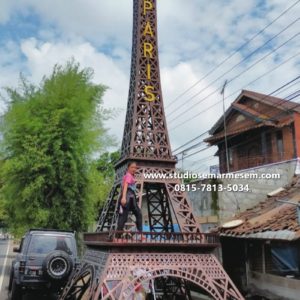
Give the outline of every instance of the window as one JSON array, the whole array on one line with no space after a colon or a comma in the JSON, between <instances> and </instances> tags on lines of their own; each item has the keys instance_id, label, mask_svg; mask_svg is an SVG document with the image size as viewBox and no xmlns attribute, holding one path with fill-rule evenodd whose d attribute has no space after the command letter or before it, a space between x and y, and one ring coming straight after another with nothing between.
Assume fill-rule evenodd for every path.
<instances>
[{"instance_id":1,"label":"window","mask_svg":"<svg viewBox=\"0 0 300 300\"><path fill-rule=\"evenodd\" d=\"M70 238L65 236L61 236L41 235L33 235L30 242L29 251L30 253L41 254L46 254L50 252L55 250L59 250L64 251L71 255L73 251L69 250L72 249L72 242Z\"/></svg>"}]
</instances>

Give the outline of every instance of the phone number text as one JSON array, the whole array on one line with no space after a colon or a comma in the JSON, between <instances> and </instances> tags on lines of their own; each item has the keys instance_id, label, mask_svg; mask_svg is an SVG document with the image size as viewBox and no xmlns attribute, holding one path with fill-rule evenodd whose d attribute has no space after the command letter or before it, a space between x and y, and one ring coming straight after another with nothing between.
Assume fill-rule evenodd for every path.
<instances>
[{"instance_id":1,"label":"phone number text","mask_svg":"<svg viewBox=\"0 0 300 300\"><path fill-rule=\"evenodd\" d=\"M199 184L201 185L193 184L177 184L175 187L175 191L181 191L185 192L196 191L219 192L227 191L228 192L251 192L250 187L249 189L249 184L225 184L227 185L219 184Z\"/></svg>"}]
</instances>

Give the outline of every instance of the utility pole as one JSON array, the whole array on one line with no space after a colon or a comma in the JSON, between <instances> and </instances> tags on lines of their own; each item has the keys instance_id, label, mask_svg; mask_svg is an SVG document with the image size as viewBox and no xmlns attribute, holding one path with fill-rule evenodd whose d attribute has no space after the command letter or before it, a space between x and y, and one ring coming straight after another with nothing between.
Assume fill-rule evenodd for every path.
<instances>
[{"instance_id":1,"label":"utility pole","mask_svg":"<svg viewBox=\"0 0 300 300\"><path fill-rule=\"evenodd\" d=\"M225 82L221 91L221 95L223 96L223 113L224 131L225 147L226 159L226 163L227 173L229 173L230 172L229 161L228 147L227 138L226 118L225 113L225 89L227 85L228 81L226 79Z\"/></svg>"},{"instance_id":2,"label":"utility pole","mask_svg":"<svg viewBox=\"0 0 300 300\"><path fill-rule=\"evenodd\" d=\"M181 166L183 172L184 170L184 156L187 154L186 151L183 151L182 153L182 157Z\"/></svg>"}]
</instances>

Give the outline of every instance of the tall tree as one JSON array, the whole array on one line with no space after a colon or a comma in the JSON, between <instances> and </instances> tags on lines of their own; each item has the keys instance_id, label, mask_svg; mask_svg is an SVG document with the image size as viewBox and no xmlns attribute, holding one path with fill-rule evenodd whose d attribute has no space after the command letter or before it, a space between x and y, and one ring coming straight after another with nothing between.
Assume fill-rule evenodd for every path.
<instances>
[{"instance_id":1,"label":"tall tree","mask_svg":"<svg viewBox=\"0 0 300 300\"><path fill-rule=\"evenodd\" d=\"M105 202L106 201L111 189L114 182L115 171L114 170L114 166L121 156L119 150L114 152L105 152L101 154L99 158L94 161L91 167L90 178L90 193L96 195L97 195L94 202L94 207L96 214L97 220Z\"/></svg>"},{"instance_id":2,"label":"tall tree","mask_svg":"<svg viewBox=\"0 0 300 300\"><path fill-rule=\"evenodd\" d=\"M5 221L6 214L5 213L4 201L1 199L2 195L0 192L0 221L1 223ZM0 191L3 186L3 178L1 172L2 174L1 170L3 170L4 162L0 157Z\"/></svg>"},{"instance_id":3,"label":"tall tree","mask_svg":"<svg viewBox=\"0 0 300 300\"><path fill-rule=\"evenodd\" d=\"M63 66L56 66L50 76L43 79L40 85L34 86L21 78L21 89L7 89L9 101L7 111L3 117L1 130L3 138L0 147L5 158L2 174L3 185L1 189L1 197L7 212L8 222L14 233L19 234L30 227L44 227L64 229L85 230L89 224L93 222L96 214L95 206L98 201L97 189L93 188L95 177L92 160L95 151L103 152L112 142L104 126L104 121L113 116L111 111L103 109L102 97L105 91L105 86L93 84L92 79L93 73L91 69L81 69L79 65L72 61Z\"/></svg>"}]
</instances>

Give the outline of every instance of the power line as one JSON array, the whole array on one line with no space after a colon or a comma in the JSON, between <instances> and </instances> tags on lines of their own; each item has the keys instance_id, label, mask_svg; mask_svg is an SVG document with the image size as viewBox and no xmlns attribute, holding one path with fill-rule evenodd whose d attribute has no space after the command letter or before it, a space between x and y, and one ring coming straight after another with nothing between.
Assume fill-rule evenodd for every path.
<instances>
[{"instance_id":1,"label":"power line","mask_svg":"<svg viewBox=\"0 0 300 300\"><path fill-rule=\"evenodd\" d=\"M289 95L278 104L274 107L282 106L283 102L288 102L299 97L300 97L300 90L298 90L296 91L290 95ZM252 138L234 145L231 147L232 149L237 147L248 143L257 139L257 135ZM204 158L203 158L194 164L193 166L197 166L198 165L204 161L207 161L213 159L210 157L218 158L213 155L211 155ZM291 107L292 110L298 107L300 107L300 103L295 103L295 106ZM283 112L281 112L274 116L272 117L275 118L283 114ZM267 130L266 133L274 131L272 127L271 129ZM230 140L234 138L236 136L232 136L228 138ZM267 94L265 98L269 96ZM206 147L209 148L213 146L211 146ZM293 95L294 95L292 98L290 97ZM196 153L192 154L195 155ZM204 150L206 150L205 148Z\"/></svg>"},{"instance_id":2,"label":"power line","mask_svg":"<svg viewBox=\"0 0 300 300\"><path fill-rule=\"evenodd\" d=\"M228 81L229 84L247 72L259 63L278 50L284 46L292 40L298 36L299 36L300 32L298 32L290 38L276 48L272 50L254 63L252 64L243 71L238 74L229 80ZM193 108L198 105L211 96L219 91L220 87L219 87L205 97L201 99L197 102L193 104L193 105L182 112L169 121L169 123L171 123L176 120L184 114L189 111ZM297 19L300 20L300 18Z\"/></svg>"},{"instance_id":3,"label":"power line","mask_svg":"<svg viewBox=\"0 0 300 300\"><path fill-rule=\"evenodd\" d=\"M292 83L294 84L289 85L285 88L279 91L281 92L277 93L277 95L278 95L288 90L294 86L300 84L300 82L297 82L296 80L299 80L300 78L300 76L299 76L295 79L296 82Z\"/></svg>"},{"instance_id":4,"label":"power line","mask_svg":"<svg viewBox=\"0 0 300 300\"><path fill-rule=\"evenodd\" d=\"M212 81L202 89L191 97L186 100L186 102L187 102L193 99L204 91L206 90L215 83L233 70L247 60L256 53L267 45L281 34L284 32L300 20L300 18L298 18L293 21L294 22L289 23L286 27L279 32L264 43L264 44L257 48L249 54L236 64L230 68L221 75ZM179 107L177 107L169 113L167 113L167 115L171 115L179 109L180 109L180 105ZM274 53L276 51L275 49Z\"/></svg>"},{"instance_id":5,"label":"power line","mask_svg":"<svg viewBox=\"0 0 300 300\"><path fill-rule=\"evenodd\" d=\"M195 166L200 164L198 163L203 163L201 162L211 160L214 158L218 158L214 155L209 155L211 156L207 156L199 160L198 160L196 164L193 165Z\"/></svg>"},{"instance_id":6,"label":"power line","mask_svg":"<svg viewBox=\"0 0 300 300\"><path fill-rule=\"evenodd\" d=\"M293 99L295 98L293 97L298 97L299 95L299 90L295 92L289 96L288 100L291 101Z\"/></svg>"},{"instance_id":7,"label":"power line","mask_svg":"<svg viewBox=\"0 0 300 300\"><path fill-rule=\"evenodd\" d=\"M281 102L277 103L278 104L273 106L278 108L278 107L282 106L283 103L288 102L299 97L300 97L300 89L285 97ZM249 141L252 141L258 138L256 136L252 138L234 145L235 146L229 147L231 148L235 148L238 146L249 143ZM297 109L295 108L300 107L300 103L295 103L295 105L289 109L283 108L285 111L292 110ZM272 118L276 118L279 117L285 113L283 112L281 112L273 116L272 117ZM275 92L274 90L274 92L268 95L264 95L266 96L260 100L263 100L265 99ZM230 137L229 136L228 140L231 140L236 136L234 135ZM261 114L262 114L266 113L266 109L265 111L262 111ZM269 132L273 130L271 129L267 131L265 132Z\"/></svg>"},{"instance_id":8,"label":"power line","mask_svg":"<svg viewBox=\"0 0 300 300\"><path fill-rule=\"evenodd\" d=\"M197 169L191 170L194 172L199 172L201 170L209 167L208 165L204 165L202 164L201 166L196 168ZM213 156L209 157L207 157L206 156L205 161L210 161L214 159L217 159L217 157ZM193 168L195 166L194 164Z\"/></svg>"},{"instance_id":9,"label":"power line","mask_svg":"<svg viewBox=\"0 0 300 300\"><path fill-rule=\"evenodd\" d=\"M166 108L170 107L171 106L175 103L183 96L205 79L211 74L214 72L227 61L241 50L258 36L261 34L269 27L284 15L295 6L300 2L300 0L298 0L285 10L262 29L254 35L247 41L238 48L222 61L215 67L212 69L199 80L196 82L182 93L175 98Z\"/></svg>"},{"instance_id":10,"label":"power line","mask_svg":"<svg viewBox=\"0 0 300 300\"><path fill-rule=\"evenodd\" d=\"M203 158L196 163L192 165L194 166L194 167L205 161L208 161L213 159L211 158L216 158L217 160L217 157L213 155L211 155L204 158ZM236 144L229 148L235 148L244 144L248 143L257 139L257 137L254 137L250 139L247 139L247 141L244 141L240 143ZM271 132L273 128L268 130L267 129L266 133ZM298 103L293 109L299 106L300 106L300 103ZM229 137L228 141L229 140L233 139L235 137ZM296 98L300 96L300 92L298 95L293 98ZM208 148L212 147L213 146L208 146Z\"/></svg>"},{"instance_id":11,"label":"power line","mask_svg":"<svg viewBox=\"0 0 300 300\"><path fill-rule=\"evenodd\" d=\"M177 148L172 152L174 152L178 151L178 150L194 141L201 137L209 132L210 131L207 131L203 133L187 142L181 146Z\"/></svg>"},{"instance_id":12,"label":"power line","mask_svg":"<svg viewBox=\"0 0 300 300\"><path fill-rule=\"evenodd\" d=\"M207 147L198 151L188 155L184 157L185 159L189 157L193 156L210 148L211 148L211 146L207 146Z\"/></svg>"},{"instance_id":13,"label":"power line","mask_svg":"<svg viewBox=\"0 0 300 300\"><path fill-rule=\"evenodd\" d=\"M274 94L276 95L282 92L282 90L286 89L287 86L291 86L295 82L300 78L300 75L286 83L264 97L260 100L263 100L270 96L271 96ZM287 96L280 102L274 107L277 107L282 106L283 103L286 102L290 101L295 98L300 96L299 91L300 93L300 90L298 90ZM209 146L191 154L191 155L184 157L186 158L190 156L196 155L196 154L208 149L208 148L212 147L211 145ZM228 139L230 140L234 137L230 137ZM204 141L202 141L198 144L204 143ZM189 149L184 149L183 152L188 150ZM296 108L298 105L298 104L294 107ZM276 115L272 117L275 117L279 115ZM236 144L239 145L244 143L239 143L241 144ZM261 112L262 114L266 112ZM248 142L249 142L249 140L245 141ZM203 136L203 133L202 135L199 136ZM294 96L293 97L293 98L290 97Z\"/></svg>"},{"instance_id":14,"label":"power line","mask_svg":"<svg viewBox=\"0 0 300 300\"><path fill-rule=\"evenodd\" d=\"M254 141L259 138L256 136L255 136L251 138L246 140L246 141L241 142L230 147L232 149L237 148L239 146L244 145L252 141ZM294 96L289 100L284 100L286 101L290 101L299 97L300 97L300 90L298 90L298 94ZM294 109L300 106L300 103L296 103L296 105L290 109ZM265 133L269 133L273 131L273 128L269 128L271 129L265 131ZM280 113L272 117L277 117L283 114L283 112ZM236 136L234 135L230 137L229 136L229 140L233 139Z\"/></svg>"},{"instance_id":15,"label":"power line","mask_svg":"<svg viewBox=\"0 0 300 300\"><path fill-rule=\"evenodd\" d=\"M296 57L300 55L300 52L299 52L294 55L290 57L286 60L281 63L280 64L264 73L260 76L254 80L245 85L242 89L243 89L251 85L265 76L273 72L290 61ZM201 114L208 111L209 110L223 101L221 100L220 100L203 110L191 117L190 117L177 125L171 128L170 131L174 130L184 124L185 124L199 116ZM238 93L239 91L240 93L241 88L240 88L225 98L225 100Z\"/></svg>"},{"instance_id":16,"label":"power line","mask_svg":"<svg viewBox=\"0 0 300 300\"><path fill-rule=\"evenodd\" d=\"M192 150L193 149L197 148L203 144L205 142L200 141L202 142L199 142L187 148L186 148L183 150L179 152L174 154L175 155L181 154L181 153Z\"/></svg>"},{"instance_id":17,"label":"power line","mask_svg":"<svg viewBox=\"0 0 300 300\"><path fill-rule=\"evenodd\" d=\"M263 101L265 98L274 94L275 95L281 94L282 92L286 91L292 87L300 83L296 81L300 79L300 75L286 83L266 96L267 97L262 98ZM198 143L182 150L182 151L175 154L173 155L178 155L183 153L192 149L198 148L198 147L206 142L202 141ZM193 141L194 141L208 133L210 131L206 131L206 132L200 135L188 142L184 144L177 149L179 149L183 147ZM290 98L288 99L287 100L286 97L277 105L282 105L284 102L292 100ZM297 91L289 95L288 97L290 97L299 92L299 90L297 90Z\"/></svg>"}]
</instances>

